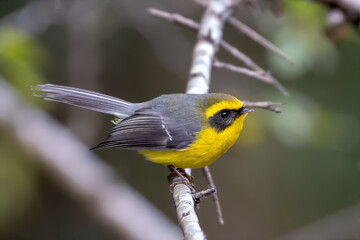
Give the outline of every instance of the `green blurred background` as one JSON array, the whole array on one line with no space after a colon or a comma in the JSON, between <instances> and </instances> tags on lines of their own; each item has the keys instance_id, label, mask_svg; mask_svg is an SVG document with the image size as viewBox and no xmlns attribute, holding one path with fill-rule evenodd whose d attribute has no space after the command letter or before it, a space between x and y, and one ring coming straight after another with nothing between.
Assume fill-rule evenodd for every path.
<instances>
[{"instance_id":1,"label":"green blurred background","mask_svg":"<svg viewBox=\"0 0 360 240\"><path fill-rule=\"evenodd\" d=\"M225 226L218 224L214 205L211 199L204 200L197 212L202 226L209 239L276 239L337 212L360 204L360 93L360 43L358 34L349 26L345 27L341 39L331 39L325 33L325 17L327 9L319 4L297 0L284 1L283 15L275 17L269 10L269 1L260 1L257 7L242 6L236 9L234 15L257 30L286 52L296 63L291 64L272 54L229 26L225 27L224 38L254 59L262 67L271 71L291 92L288 98L271 86L225 70L213 70L211 92L224 92L249 101L278 101L286 103L280 115L260 109L248 116L242 135L234 147L211 167L224 213ZM45 101L32 97L31 86L43 83L61 84L97 91L135 102L145 101L165 93L184 92L188 75L196 34L190 30L149 15L145 9L152 7L179 13L198 21L201 17L203 9L191 1L107 0L72 1L68 0L0 0L0 74L22 94L28 103L42 108L65 125L90 148L105 138L112 117L74 107ZM12 131L0 126L0 239L9 240L16 239L119 239L116 235L96 219L42 168L36 164L35 158L18 143ZM171 219L176 223L176 215L166 179L168 168L145 161L136 152L112 149L95 152L132 186L140 192ZM193 170L198 190L206 186L201 170ZM221 49L217 56L220 60L242 65ZM360 232L354 232L341 239L358 239Z\"/></svg>"}]
</instances>

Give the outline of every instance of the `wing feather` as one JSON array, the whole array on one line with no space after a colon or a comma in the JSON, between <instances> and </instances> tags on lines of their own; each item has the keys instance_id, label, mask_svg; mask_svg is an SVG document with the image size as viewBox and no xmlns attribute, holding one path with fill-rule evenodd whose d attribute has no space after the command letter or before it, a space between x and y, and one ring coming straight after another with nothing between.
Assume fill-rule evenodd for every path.
<instances>
[{"instance_id":1,"label":"wing feather","mask_svg":"<svg viewBox=\"0 0 360 240\"><path fill-rule=\"evenodd\" d=\"M184 148L194 141L195 137L195 133L189 132L189 124L191 123L184 120L176 120L165 117L158 111L152 108L145 108L135 112L135 114L123 120L111 130L106 140L93 148L96 149L114 147L126 149L134 149L138 150L142 149L161 150L171 150Z\"/></svg>"}]
</instances>

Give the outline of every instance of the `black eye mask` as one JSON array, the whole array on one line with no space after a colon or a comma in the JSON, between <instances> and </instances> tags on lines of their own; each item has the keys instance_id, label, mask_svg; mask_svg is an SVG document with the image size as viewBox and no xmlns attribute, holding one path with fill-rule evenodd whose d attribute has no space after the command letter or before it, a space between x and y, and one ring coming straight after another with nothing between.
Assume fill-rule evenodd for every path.
<instances>
[{"instance_id":1,"label":"black eye mask","mask_svg":"<svg viewBox=\"0 0 360 240\"><path fill-rule=\"evenodd\" d=\"M218 132L222 132L223 131L233 123L241 114L241 109L237 110L234 110L224 109L222 110L221 110L216 113L211 117L209 119L210 126L217 130Z\"/></svg>"}]
</instances>

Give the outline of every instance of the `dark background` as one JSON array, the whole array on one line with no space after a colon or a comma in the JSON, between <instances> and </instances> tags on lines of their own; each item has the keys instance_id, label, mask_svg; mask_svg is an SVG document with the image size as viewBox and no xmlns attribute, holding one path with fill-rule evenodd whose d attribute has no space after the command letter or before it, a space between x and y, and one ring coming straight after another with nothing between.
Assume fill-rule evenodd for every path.
<instances>
[{"instance_id":1,"label":"dark background","mask_svg":"<svg viewBox=\"0 0 360 240\"><path fill-rule=\"evenodd\" d=\"M290 91L290 97L284 96L272 86L244 76L218 69L213 71L210 91L229 93L243 100L258 101L278 101L286 103L280 115L260 109L247 117L242 135L230 151L210 166L219 194L224 213L225 226L218 224L215 208L211 199L204 200L197 212L202 226L209 239L276 239L338 212L359 205L360 197L360 110L359 106L360 47L358 34L349 26L344 28L344 38L333 40L325 34L325 16L327 9L321 5L305 1L284 1L284 12L276 18L269 10L269 2L260 2L257 7L242 5L236 9L234 15L261 33L286 52L296 63L291 64L270 53L230 26L225 27L224 38L254 59L262 67L271 71ZM135 102L145 101L165 93L185 92L196 34L188 29L152 16L145 11L150 6L177 13L199 21L204 10L192 1L118 0L97 1L43 0L0 0L0 72L31 104L40 106L69 128L90 148L104 139L111 125L109 116L65 105L48 102L32 97L31 86L43 83L61 84L93 90ZM12 132L0 126L0 239L38 239L117 239L116 235L86 211L67 190L52 179L17 142ZM166 178L168 171L166 167L146 161L136 152L112 149L95 152L133 187L140 192L171 219L176 222L176 216ZM193 170L197 190L207 187L201 170ZM220 60L241 66L240 62L221 50L217 56ZM358 239L359 231L348 235L340 239ZM359 213L351 210L350 215Z\"/></svg>"}]
</instances>

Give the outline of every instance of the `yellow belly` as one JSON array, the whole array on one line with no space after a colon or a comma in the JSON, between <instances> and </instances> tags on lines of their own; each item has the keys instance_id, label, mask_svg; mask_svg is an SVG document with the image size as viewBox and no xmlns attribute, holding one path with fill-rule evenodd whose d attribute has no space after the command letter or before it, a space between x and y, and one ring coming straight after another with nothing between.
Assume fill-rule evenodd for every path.
<instances>
[{"instance_id":1,"label":"yellow belly","mask_svg":"<svg viewBox=\"0 0 360 240\"><path fill-rule=\"evenodd\" d=\"M236 141L239 136L243 126L243 122L245 118L245 115L239 117L230 127L219 133L211 127L204 128L199 134L196 141L188 146L187 148L178 150L161 151L149 150L140 150L139 152L144 155L146 159L160 164L169 165L173 165L179 168L199 168L207 166L215 161L231 147Z\"/></svg>"}]
</instances>

